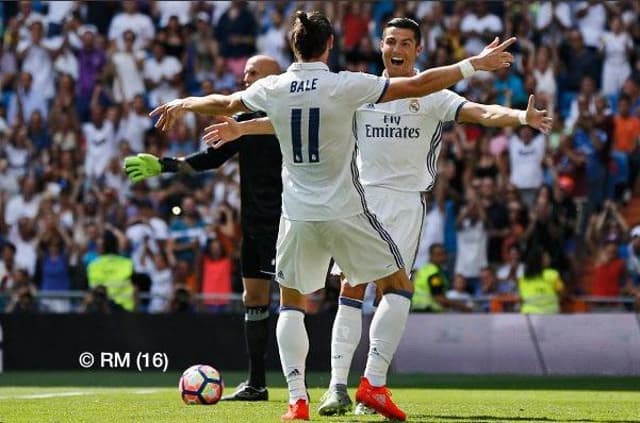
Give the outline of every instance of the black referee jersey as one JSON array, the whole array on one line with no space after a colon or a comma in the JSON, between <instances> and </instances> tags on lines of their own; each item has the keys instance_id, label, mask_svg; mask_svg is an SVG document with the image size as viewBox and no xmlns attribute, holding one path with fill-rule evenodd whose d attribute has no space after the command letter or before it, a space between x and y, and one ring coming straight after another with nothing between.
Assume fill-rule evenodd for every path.
<instances>
[{"instance_id":1,"label":"black referee jersey","mask_svg":"<svg viewBox=\"0 0 640 423\"><path fill-rule=\"evenodd\" d=\"M241 222L243 233L250 233L277 232L281 210L282 184L281 176L282 158L278 140L274 135L246 135L235 141L228 143L217 149L211 147L206 150L187 157L186 161L195 171L200 171L218 168L238 152L239 156L241 199L242 204L241 213ZM235 114L234 119L238 121L244 121L266 116L263 112Z\"/></svg>"}]
</instances>

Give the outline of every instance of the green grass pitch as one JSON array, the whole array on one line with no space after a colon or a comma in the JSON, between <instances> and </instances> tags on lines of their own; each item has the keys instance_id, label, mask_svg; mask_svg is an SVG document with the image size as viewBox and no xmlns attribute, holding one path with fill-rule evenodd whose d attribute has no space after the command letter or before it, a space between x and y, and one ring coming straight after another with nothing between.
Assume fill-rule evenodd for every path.
<instances>
[{"instance_id":1,"label":"green grass pitch","mask_svg":"<svg viewBox=\"0 0 640 423\"><path fill-rule=\"evenodd\" d=\"M286 408L287 393L282 376L277 373L269 373L270 389L270 401L262 403L222 403L212 406L187 406L182 403L177 390L178 373L142 373L88 372L13 372L0 374L0 423L31 422L115 422L119 423L138 422L277 422ZM410 422L577 422L640 423L640 377L538 377L512 376L394 375L389 382L395 400L408 414ZM327 374L314 373L308 377L312 402L312 421L334 422L383 421L380 416L366 416L320 417L315 410L327 382ZM223 373L228 392L241 381L244 373ZM350 392L353 397L356 380L353 379Z\"/></svg>"}]
</instances>

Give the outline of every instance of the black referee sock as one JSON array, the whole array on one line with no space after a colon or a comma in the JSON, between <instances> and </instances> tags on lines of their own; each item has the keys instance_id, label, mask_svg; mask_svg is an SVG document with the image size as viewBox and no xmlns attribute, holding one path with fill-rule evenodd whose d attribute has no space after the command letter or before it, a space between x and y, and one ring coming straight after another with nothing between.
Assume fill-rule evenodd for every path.
<instances>
[{"instance_id":1,"label":"black referee sock","mask_svg":"<svg viewBox=\"0 0 640 423\"><path fill-rule=\"evenodd\" d=\"M255 388L261 388L266 386L265 363L265 359L268 336L269 310L268 306L261 306L257 307L247 307L245 315L245 335L247 347L249 355L249 376L248 385Z\"/></svg>"}]
</instances>

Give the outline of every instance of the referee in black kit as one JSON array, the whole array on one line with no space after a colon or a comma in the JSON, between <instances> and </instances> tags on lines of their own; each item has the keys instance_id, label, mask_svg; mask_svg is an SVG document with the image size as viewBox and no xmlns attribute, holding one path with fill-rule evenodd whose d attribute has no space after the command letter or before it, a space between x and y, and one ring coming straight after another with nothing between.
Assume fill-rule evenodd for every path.
<instances>
[{"instance_id":1,"label":"referee in black kit","mask_svg":"<svg viewBox=\"0 0 640 423\"><path fill-rule=\"evenodd\" d=\"M266 387L265 362L266 347L268 338L270 294L270 282L275 271L275 253L281 207L282 184L281 177L282 156L277 138L272 135L246 135L240 142L228 143L218 149L210 148L183 158L158 158L149 154L141 154L125 158L125 170L131 181L135 182L164 173L186 170L203 171L217 168L238 152L239 158L241 194L241 222L243 237L241 253L241 262L244 291L243 298L245 309L245 335L249 356L249 376L247 381L241 384L233 394L223 397L222 400L252 401L268 401L268 391ZM271 57L260 55L252 57L247 61L244 71L244 82L247 87L257 80L269 75L281 73L277 62ZM238 114L234 117L238 122L264 116L259 112ZM182 109L206 114L206 105L199 105L191 109L186 106ZM206 96L197 99L206 101Z\"/></svg>"}]
</instances>

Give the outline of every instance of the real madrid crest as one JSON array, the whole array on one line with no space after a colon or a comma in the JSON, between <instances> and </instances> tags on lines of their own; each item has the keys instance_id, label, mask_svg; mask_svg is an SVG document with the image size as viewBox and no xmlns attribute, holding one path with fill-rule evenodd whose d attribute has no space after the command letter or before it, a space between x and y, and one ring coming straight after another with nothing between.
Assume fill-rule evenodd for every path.
<instances>
[{"instance_id":1,"label":"real madrid crest","mask_svg":"<svg viewBox=\"0 0 640 423\"><path fill-rule=\"evenodd\" d=\"M409 110L414 113L417 113L420 109L420 104L418 100L419 99L413 99L409 104Z\"/></svg>"}]
</instances>

